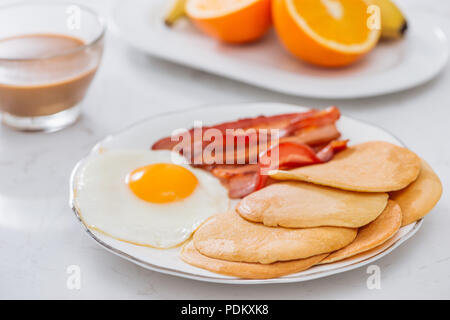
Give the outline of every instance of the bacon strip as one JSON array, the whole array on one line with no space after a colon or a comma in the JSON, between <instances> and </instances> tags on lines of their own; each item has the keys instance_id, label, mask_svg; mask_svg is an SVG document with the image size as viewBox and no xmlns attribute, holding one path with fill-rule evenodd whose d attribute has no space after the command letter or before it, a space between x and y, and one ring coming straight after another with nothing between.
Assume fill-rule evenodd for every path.
<instances>
[{"instance_id":1,"label":"bacon strip","mask_svg":"<svg viewBox=\"0 0 450 320\"><path fill-rule=\"evenodd\" d=\"M347 147L348 140L342 140L340 141L332 141L321 150L317 153L317 157L322 161L320 162L327 162L333 158L335 154L346 149Z\"/></svg>"},{"instance_id":2,"label":"bacon strip","mask_svg":"<svg viewBox=\"0 0 450 320\"><path fill-rule=\"evenodd\" d=\"M244 130L255 129L257 133L259 129L263 129L267 130L274 129L280 130L280 138L287 137L295 134L296 132L300 134L301 130L308 128L324 126L328 124L333 124L340 118L340 112L337 107L333 106L322 111L314 110L301 113L297 113L269 116L261 116L254 118L241 119L237 121L224 123L215 126L203 127L203 132L209 129L217 129L223 134L225 146L227 135L227 129L237 130L238 129ZM171 150L182 141L179 139L172 142L172 137L165 137L156 142L152 146L151 150ZM192 144L194 142L194 127L187 132L190 136ZM202 150L211 142L202 139L203 143ZM234 135L232 138L237 139Z\"/></svg>"},{"instance_id":3,"label":"bacon strip","mask_svg":"<svg viewBox=\"0 0 450 320\"><path fill-rule=\"evenodd\" d=\"M192 152L189 159L194 166L209 171L221 181L228 188L230 198L241 198L261 188L270 183L270 178L263 171L271 168L288 169L296 167L329 161L336 153L346 148L347 141L335 141L341 136L335 125L340 116L339 108L333 106L323 111L313 110L307 112L286 114L243 119L202 128L204 134L207 129L215 129L222 133L223 139L222 143L223 148L215 151L212 158L205 158L204 150L212 142L202 137L200 142L194 141L194 127L185 133L191 139L190 150L197 150L197 152ZM174 141L168 136L154 143L151 150L172 150L182 142L183 137ZM260 141L259 130L279 129L280 138L277 143L270 141ZM266 163L275 147L278 150L279 156L277 163ZM231 133L227 129L240 129L241 134ZM226 147L228 141L233 141L232 149ZM249 159L257 159L257 163L249 164ZM216 163L215 159L220 159L220 163ZM241 144L236 143L241 139ZM266 149L261 148L266 144ZM222 164L230 162L234 164Z\"/></svg>"}]
</instances>

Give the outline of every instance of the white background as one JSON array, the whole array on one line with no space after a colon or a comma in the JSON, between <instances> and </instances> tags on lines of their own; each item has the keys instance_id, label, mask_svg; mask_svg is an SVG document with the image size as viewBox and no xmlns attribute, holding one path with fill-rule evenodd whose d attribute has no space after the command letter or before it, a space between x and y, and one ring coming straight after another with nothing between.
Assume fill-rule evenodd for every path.
<instances>
[{"instance_id":1,"label":"white background","mask_svg":"<svg viewBox=\"0 0 450 320\"><path fill-rule=\"evenodd\" d=\"M77 124L63 131L51 134L24 134L0 126L0 298L72 298L199 299L286 299L337 298L347 299L450 298L450 201L449 197L450 165L450 66L437 78L424 86L404 92L376 98L334 101L306 99L278 94L152 58L130 48L114 35L109 32L102 66L83 104L84 114ZM333 104L338 105L345 114L377 124L393 133L431 164L443 181L444 191L442 199L416 235L388 256L378 261L382 275L381 290L368 290L366 286L368 275L364 268L318 280L295 284L252 286L223 285L198 282L155 273L137 266L103 250L85 233L68 206L69 176L74 165L101 138L140 119L160 112L207 104L241 102L249 101L276 101L321 108ZM441 19L450 18L450 1L397 0L404 8L431 12ZM70 265L81 266L81 290L68 290L66 269ZM84 1L106 14L114 1ZM444 25L445 31L450 35L450 26Z\"/></svg>"}]
</instances>

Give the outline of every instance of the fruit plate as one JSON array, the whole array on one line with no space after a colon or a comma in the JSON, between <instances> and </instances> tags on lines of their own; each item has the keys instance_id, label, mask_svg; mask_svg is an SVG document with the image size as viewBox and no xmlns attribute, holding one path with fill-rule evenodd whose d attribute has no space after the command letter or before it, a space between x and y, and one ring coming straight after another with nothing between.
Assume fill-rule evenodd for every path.
<instances>
[{"instance_id":1,"label":"fruit plate","mask_svg":"<svg viewBox=\"0 0 450 320\"><path fill-rule=\"evenodd\" d=\"M388 254L417 232L423 221L420 221L401 228L397 234L384 244L369 252L348 260L327 265L321 265L302 272L278 278L265 280L245 280L216 274L184 263L178 256L180 248L176 248L164 250L138 246L116 240L98 232L89 230L82 224L90 236L100 245L107 250L119 256L150 270L192 279L211 282L237 284L254 284L299 282L323 277L351 270L373 262ZM139 122L115 134L108 136L97 144L90 152L97 152L102 149L137 149L148 150L153 143L164 136L170 136L173 130L179 128L189 128L193 126L195 121L201 121L204 126L246 117L304 111L308 108L277 103L253 103L246 104L211 106L190 109L179 112L166 113L155 116ZM383 140L399 145L403 145L401 141L381 128L344 116L338 121L338 127L344 139L350 139L350 143L354 144L372 140ZM85 160L81 160L73 170L71 178L71 205L76 215L81 223L79 214L73 203L73 190L80 168Z\"/></svg>"},{"instance_id":2,"label":"fruit plate","mask_svg":"<svg viewBox=\"0 0 450 320\"><path fill-rule=\"evenodd\" d=\"M329 69L313 67L296 59L285 52L279 43L273 30L259 42L242 46L231 46L222 44L200 33L185 19L176 24L173 29L164 25L163 18L167 5L167 0L134 0L120 2L112 12L112 27L121 37L135 47L151 55L174 62L267 89L291 95L318 98L355 98L382 95L408 89L427 82L439 73L447 63L449 52L448 40L444 32L436 23L434 18L422 13L407 12L410 28L404 40L380 43L366 58L347 68Z\"/></svg>"}]
</instances>

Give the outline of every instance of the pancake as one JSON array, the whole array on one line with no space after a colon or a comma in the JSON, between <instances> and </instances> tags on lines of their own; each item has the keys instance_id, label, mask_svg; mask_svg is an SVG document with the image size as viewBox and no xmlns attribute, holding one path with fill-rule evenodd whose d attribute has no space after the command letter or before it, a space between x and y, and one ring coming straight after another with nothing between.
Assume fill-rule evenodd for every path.
<instances>
[{"instance_id":1,"label":"pancake","mask_svg":"<svg viewBox=\"0 0 450 320\"><path fill-rule=\"evenodd\" d=\"M261 224L247 221L234 212L214 215L201 225L194 235L194 244L197 250L204 255L213 258L230 261L256 263L268 264L278 261L296 260L334 251L346 246L353 241L357 233L357 229L334 227L325 227L302 229L293 229L268 227Z\"/></svg>"},{"instance_id":2,"label":"pancake","mask_svg":"<svg viewBox=\"0 0 450 320\"><path fill-rule=\"evenodd\" d=\"M347 246L337 251L332 253L326 258L320 262L321 264L330 263L342 260L372 249L382 244L395 235L401 226L402 218L402 212L400 207L396 202L389 200L387 207L379 217L369 224L359 229L358 233L354 241Z\"/></svg>"},{"instance_id":3,"label":"pancake","mask_svg":"<svg viewBox=\"0 0 450 320\"><path fill-rule=\"evenodd\" d=\"M384 246L387 242L386 240L386 242L369 250L365 251L350 257L344 259L339 261L340 262L342 262L353 261L357 259L371 257L379 254L383 252L389 248L391 246L389 246L386 248L384 248Z\"/></svg>"},{"instance_id":4,"label":"pancake","mask_svg":"<svg viewBox=\"0 0 450 320\"><path fill-rule=\"evenodd\" d=\"M383 211L387 205L388 193L360 193L342 190L301 182L283 182L274 184L253 193L241 200L236 209L243 218L255 222L261 222L267 226L278 226L294 228L302 228L324 226L333 226L357 228L367 224L376 219Z\"/></svg>"},{"instance_id":5,"label":"pancake","mask_svg":"<svg viewBox=\"0 0 450 320\"><path fill-rule=\"evenodd\" d=\"M234 277L249 279L266 279L280 277L286 275L303 271L318 263L328 255L326 254L319 255L308 258L283 262L277 262L270 264L249 263L241 262L233 262L211 258L201 254L195 247L192 241L191 241L181 248L180 258L185 262L196 267L201 268L216 273Z\"/></svg>"},{"instance_id":6,"label":"pancake","mask_svg":"<svg viewBox=\"0 0 450 320\"><path fill-rule=\"evenodd\" d=\"M428 164L423 159L421 163L422 164L421 171L417 180L404 189L402 190L391 193L391 198L399 204L402 210L403 216L402 226L407 225L420 219L430 212L439 200L442 194L442 185L440 179Z\"/></svg>"},{"instance_id":7,"label":"pancake","mask_svg":"<svg viewBox=\"0 0 450 320\"><path fill-rule=\"evenodd\" d=\"M339 153L330 161L326 163L307 166L288 171L276 170L270 173L270 177L280 180L299 180L346 190L365 192L387 192L400 190L406 187L418 177L421 165L419 157L415 154L407 149L392 144L387 142L375 141L373 142L368 142L353 146Z\"/></svg>"}]
</instances>

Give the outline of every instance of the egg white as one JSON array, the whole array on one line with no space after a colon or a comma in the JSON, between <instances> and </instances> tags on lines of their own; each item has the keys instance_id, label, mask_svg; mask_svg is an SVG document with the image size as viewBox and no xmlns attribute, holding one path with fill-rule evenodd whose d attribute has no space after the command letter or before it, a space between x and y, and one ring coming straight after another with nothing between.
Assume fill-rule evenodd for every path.
<instances>
[{"instance_id":1,"label":"egg white","mask_svg":"<svg viewBox=\"0 0 450 320\"><path fill-rule=\"evenodd\" d=\"M137 197L131 190L125 182L128 174L138 168L155 163L174 163L179 164L184 160L181 156L170 151L130 150L107 150L89 157L79 171L75 180L74 193L74 201L84 224L89 228L101 232L117 239L135 244L160 248L168 248L176 246L187 240L200 224L211 215L228 210L230 202L227 195L227 191L216 178L204 171L193 168L186 164L181 165L191 171L198 180L198 185L192 194L184 200L171 203L157 204L148 202Z\"/></svg>"}]
</instances>

